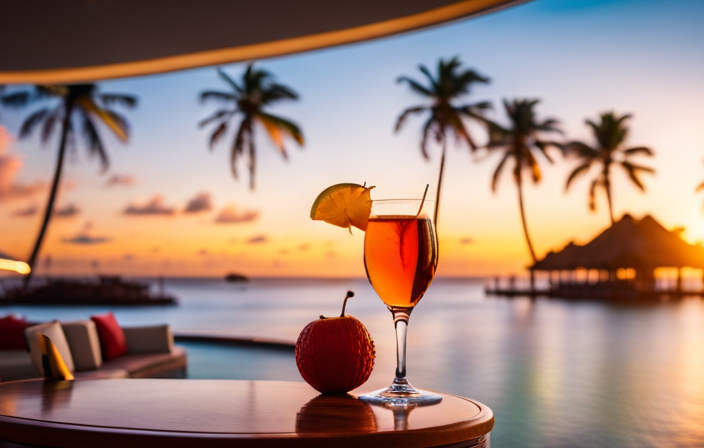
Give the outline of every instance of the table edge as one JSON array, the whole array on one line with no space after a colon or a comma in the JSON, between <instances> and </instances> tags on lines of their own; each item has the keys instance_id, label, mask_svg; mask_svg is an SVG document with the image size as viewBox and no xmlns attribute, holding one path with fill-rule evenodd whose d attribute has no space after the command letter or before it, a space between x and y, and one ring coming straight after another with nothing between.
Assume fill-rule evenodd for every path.
<instances>
[{"instance_id":1,"label":"table edge","mask_svg":"<svg viewBox=\"0 0 704 448\"><path fill-rule=\"evenodd\" d=\"M329 446L333 440L336 447L356 446L367 441L374 444L399 445L409 448L424 446L438 446L476 439L489 433L493 428L495 422L493 412L488 406L468 398L451 394L444 395L472 403L479 408L479 412L471 418L435 427L397 431L392 430L366 433L329 433L325 434L286 432L278 433L226 433L162 430L151 430L105 426L84 425L73 423L64 423L4 415L0 415L0 439L10 442L49 446L68 446L78 448L91 448L95 446L96 437L101 437L101 445L106 448L127 446L146 447L155 444L165 444L172 447L191 446L196 440L207 441L211 447L229 446L236 440L239 446L261 446L264 440L268 441L268 446L287 448ZM108 444L103 443L105 435L109 440Z\"/></svg>"}]
</instances>

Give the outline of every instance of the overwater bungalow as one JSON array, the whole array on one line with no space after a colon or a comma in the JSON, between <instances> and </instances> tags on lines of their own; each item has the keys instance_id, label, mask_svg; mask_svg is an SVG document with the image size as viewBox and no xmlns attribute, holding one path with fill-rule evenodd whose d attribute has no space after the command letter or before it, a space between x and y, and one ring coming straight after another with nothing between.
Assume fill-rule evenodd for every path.
<instances>
[{"instance_id":1,"label":"overwater bungalow","mask_svg":"<svg viewBox=\"0 0 704 448\"><path fill-rule=\"evenodd\" d=\"M489 293L504 295L528 294L567 298L651 298L663 295L702 294L701 290L687 290L683 288L682 273L684 268L704 269L704 247L687 243L680 237L681 229L667 230L649 214L638 220L627 214L584 246L571 242L557 252L551 251L529 268L531 278L530 289L521 291L513 287L488 289ZM672 268L677 270L677 279L674 287L657 287L655 271L659 268ZM536 288L535 278L540 273L547 274L547 288Z\"/></svg>"}]
</instances>

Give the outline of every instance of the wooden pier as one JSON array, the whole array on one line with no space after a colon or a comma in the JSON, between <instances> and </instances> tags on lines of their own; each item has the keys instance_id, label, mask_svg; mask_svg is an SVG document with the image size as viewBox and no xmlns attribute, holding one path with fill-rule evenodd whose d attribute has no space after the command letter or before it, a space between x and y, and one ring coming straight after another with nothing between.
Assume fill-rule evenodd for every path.
<instances>
[{"instance_id":1,"label":"wooden pier","mask_svg":"<svg viewBox=\"0 0 704 448\"><path fill-rule=\"evenodd\" d=\"M485 294L489 296L512 297L538 297L585 300L652 300L675 299L687 296L695 296L704 297L704 289L684 288L680 277L673 287L668 286L660 288L644 289L639 289L636 282L632 280L609 280L592 283L586 282L557 282L537 287L534 280L526 285L518 285L514 276L502 281L497 276L492 283L484 286Z\"/></svg>"}]
</instances>

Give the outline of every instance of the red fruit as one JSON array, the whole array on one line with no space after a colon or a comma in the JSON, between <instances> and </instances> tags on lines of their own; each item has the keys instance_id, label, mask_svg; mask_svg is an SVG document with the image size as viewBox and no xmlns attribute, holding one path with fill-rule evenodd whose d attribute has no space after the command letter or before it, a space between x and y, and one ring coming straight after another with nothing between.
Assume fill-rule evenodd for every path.
<instances>
[{"instance_id":1,"label":"red fruit","mask_svg":"<svg viewBox=\"0 0 704 448\"><path fill-rule=\"evenodd\" d=\"M375 356L375 348L374 343L365 326L357 319L349 315L344 315L344 306L340 317L327 318L322 316L319 320L310 323L302 330L297 341L295 351L296 362L300 373L304 380L321 393L345 393L362 385L369 377L373 368ZM354 294L350 291L345 301Z\"/></svg>"}]
</instances>

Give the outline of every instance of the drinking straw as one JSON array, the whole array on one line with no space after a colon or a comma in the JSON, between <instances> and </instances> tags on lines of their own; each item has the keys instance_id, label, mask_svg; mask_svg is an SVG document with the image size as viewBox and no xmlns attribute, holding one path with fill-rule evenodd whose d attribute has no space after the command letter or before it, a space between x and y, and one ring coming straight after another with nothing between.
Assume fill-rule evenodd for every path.
<instances>
[{"instance_id":1,"label":"drinking straw","mask_svg":"<svg viewBox=\"0 0 704 448\"><path fill-rule=\"evenodd\" d=\"M424 206L424 201L428 192L429 184L426 184L425 190L423 195L421 203L418 211L416 215L416 217L418 217L422 210L423 204Z\"/></svg>"}]
</instances>

